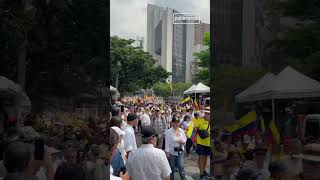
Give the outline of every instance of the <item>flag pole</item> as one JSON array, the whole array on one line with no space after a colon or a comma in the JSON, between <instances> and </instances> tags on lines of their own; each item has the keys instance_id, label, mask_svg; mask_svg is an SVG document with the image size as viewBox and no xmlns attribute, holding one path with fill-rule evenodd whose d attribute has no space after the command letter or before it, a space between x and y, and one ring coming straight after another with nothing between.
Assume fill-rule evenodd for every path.
<instances>
[{"instance_id":1,"label":"flag pole","mask_svg":"<svg viewBox=\"0 0 320 180\"><path fill-rule=\"evenodd\" d=\"M274 99L272 99L272 118L275 122L275 108Z\"/></svg>"}]
</instances>

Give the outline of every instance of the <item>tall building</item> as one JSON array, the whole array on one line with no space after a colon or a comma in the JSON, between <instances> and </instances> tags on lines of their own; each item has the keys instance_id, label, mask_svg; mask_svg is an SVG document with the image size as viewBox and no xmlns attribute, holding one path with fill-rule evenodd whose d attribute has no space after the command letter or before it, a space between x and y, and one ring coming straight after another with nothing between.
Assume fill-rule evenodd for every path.
<instances>
[{"instance_id":1,"label":"tall building","mask_svg":"<svg viewBox=\"0 0 320 180\"><path fill-rule=\"evenodd\" d=\"M225 63L238 65L242 64L242 9L242 0L214 0L210 2L213 3L213 28L211 31L213 36L214 42L214 55L213 53L214 64L221 64Z\"/></svg>"},{"instance_id":2,"label":"tall building","mask_svg":"<svg viewBox=\"0 0 320 180\"><path fill-rule=\"evenodd\" d=\"M246 66L261 66L262 62L270 57L270 53L266 48L270 41L275 37L277 30L277 18L276 18L268 13L272 5L270 0L262 0L258 1L254 0L213 0L213 24L214 48L214 64L230 64Z\"/></svg>"},{"instance_id":3,"label":"tall building","mask_svg":"<svg viewBox=\"0 0 320 180\"><path fill-rule=\"evenodd\" d=\"M203 43L203 37L205 32L210 32L210 24L205 23L201 23L199 24L194 24L194 45L197 46L199 44L203 45L204 41Z\"/></svg>"},{"instance_id":4,"label":"tall building","mask_svg":"<svg viewBox=\"0 0 320 180\"><path fill-rule=\"evenodd\" d=\"M185 24L173 24L173 13L180 13L175 10L170 8L166 8L154 5L148 4L147 9L147 42L146 49L156 60L158 64L162 65L167 71L172 73L172 82L183 82L190 81L189 74L187 73L190 68L189 63L191 60L194 37L193 25Z\"/></svg>"},{"instance_id":5,"label":"tall building","mask_svg":"<svg viewBox=\"0 0 320 180\"><path fill-rule=\"evenodd\" d=\"M210 31L210 25L205 23L195 24L173 24L173 13L179 13L178 11L170 8L165 8L160 6L148 4L147 9L147 40L146 51L153 55L156 60L158 64L162 65L167 71L172 73L172 82L192 82L192 78L194 70L194 65L195 59L192 53L200 51L200 46L203 47L203 39L204 33Z\"/></svg>"},{"instance_id":6,"label":"tall building","mask_svg":"<svg viewBox=\"0 0 320 180\"><path fill-rule=\"evenodd\" d=\"M268 59L272 58L273 54L267 47L270 42L275 38L278 31L279 21L279 17L274 16L269 12L272 7L272 2L269 0L262 0L258 1L254 0L244 0L243 3L243 30L242 34L243 42L243 48L242 66L260 66Z\"/></svg>"}]
</instances>

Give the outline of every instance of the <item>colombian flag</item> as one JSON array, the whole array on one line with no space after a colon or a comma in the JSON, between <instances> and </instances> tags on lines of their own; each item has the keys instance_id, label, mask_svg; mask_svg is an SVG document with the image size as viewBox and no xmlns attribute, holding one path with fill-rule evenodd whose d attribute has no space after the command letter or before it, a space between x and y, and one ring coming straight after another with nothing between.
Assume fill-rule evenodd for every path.
<instances>
[{"instance_id":1,"label":"colombian flag","mask_svg":"<svg viewBox=\"0 0 320 180\"><path fill-rule=\"evenodd\" d=\"M190 101L190 96L188 96L188 97L180 101L181 104L185 103L189 101Z\"/></svg>"},{"instance_id":2,"label":"colombian flag","mask_svg":"<svg viewBox=\"0 0 320 180\"><path fill-rule=\"evenodd\" d=\"M196 137L196 129L193 124L194 123L190 123L190 124L187 131L187 138L190 138L192 141L193 143Z\"/></svg>"},{"instance_id":3,"label":"colombian flag","mask_svg":"<svg viewBox=\"0 0 320 180\"><path fill-rule=\"evenodd\" d=\"M244 116L235 124L225 127L226 130L234 135L242 135L247 134L252 135L256 133L257 127L257 115L255 111L252 111L250 112Z\"/></svg>"},{"instance_id":4,"label":"colombian flag","mask_svg":"<svg viewBox=\"0 0 320 180\"><path fill-rule=\"evenodd\" d=\"M272 120L269 125L269 126L273 139L276 144L280 144L280 134L278 129L274 120Z\"/></svg>"}]
</instances>

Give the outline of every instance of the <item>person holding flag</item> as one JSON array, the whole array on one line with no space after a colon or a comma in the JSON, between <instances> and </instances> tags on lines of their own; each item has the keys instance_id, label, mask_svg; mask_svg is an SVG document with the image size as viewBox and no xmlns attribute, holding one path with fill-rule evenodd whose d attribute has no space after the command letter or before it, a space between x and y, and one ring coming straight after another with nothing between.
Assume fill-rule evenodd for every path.
<instances>
[{"instance_id":1,"label":"person holding flag","mask_svg":"<svg viewBox=\"0 0 320 180\"><path fill-rule=\"evenodd\" d=\"M183 128L185 131L187 138L186 144L186 148L187 156L190 154L190 150L193 145L193 144L195 137L194 126L190 116L186 115L184 118L184 120L182 124ZM194 139L191 139L192 138Z\"/></svg>"}]
</instances>

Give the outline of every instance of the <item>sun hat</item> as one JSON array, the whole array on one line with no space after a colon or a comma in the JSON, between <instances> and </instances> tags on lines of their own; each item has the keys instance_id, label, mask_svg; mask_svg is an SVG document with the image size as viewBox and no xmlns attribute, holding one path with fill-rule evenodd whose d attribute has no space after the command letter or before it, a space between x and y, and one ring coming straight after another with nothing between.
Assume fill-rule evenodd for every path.
<instances>
[{"instance_id":1,"label":"sun hat","mask_svg":"<svg viewBox=\"0 0 320 180\"><path fill-rule=\"evenodd\" d=\"M121 135L125 135L125 131L124 131L118 127L114 126L110 128L114 130L115 130L116 133L120 136Z\"/></svg>"}]
</instances>

